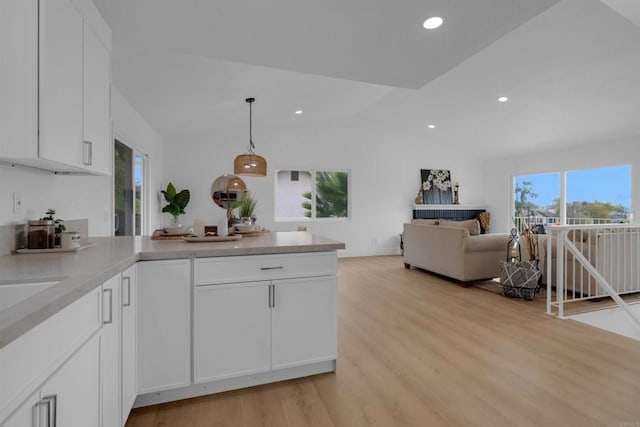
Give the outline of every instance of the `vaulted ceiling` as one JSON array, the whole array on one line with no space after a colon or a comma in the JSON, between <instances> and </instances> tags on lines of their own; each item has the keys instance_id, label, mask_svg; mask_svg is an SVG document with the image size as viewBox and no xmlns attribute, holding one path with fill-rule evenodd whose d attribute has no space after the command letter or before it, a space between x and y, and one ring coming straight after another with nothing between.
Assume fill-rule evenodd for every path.
<instances>
[{"instance_id":1,"label":"vaulted ceiling","mask_svg":"<svg viewBox=\"0 0 640 427\"><path fill-rule=\"evenodd\" d=\"M567 145L610 140L640 134L640 78L640 10L632 0L405 0L396 3L385 0L242 0L226 1L184 0L94 0L113 31L113 82L137 110L171 143L178 135L204 139L222 126L246 124L246 96L255 96L261 122L280 127L294 122L356 118L373 121L430 144L449 144L483 156L497 156ZM446 20L440 29L428 31L422 28L423 20L436 14ZM511 98L506 104L495 101L501 94ZM297 109L305 110L302 116L292 114Z\"/></svg>"}]
</instances>

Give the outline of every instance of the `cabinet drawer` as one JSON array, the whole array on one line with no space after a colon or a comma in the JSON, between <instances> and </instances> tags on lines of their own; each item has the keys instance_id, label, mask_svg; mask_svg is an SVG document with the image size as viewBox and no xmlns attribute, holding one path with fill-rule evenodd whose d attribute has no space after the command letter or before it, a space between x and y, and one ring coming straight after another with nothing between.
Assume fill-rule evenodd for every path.
<instances>
[{"instance_id":1,"label":"cabinet drawer","mask_svg":"<svg viewBox=\"0 0 640 427\"><path fill-rule=\"evenodd\" d=\"M101 288L98 287L51 317L0 350L0 417L0 421L24 400L100 327L100 302Z\"/></svg>"},{"instance_id":2,"label":"cabinet drawer","mask_svg":"<svg viewBox=\"0 0 640 427\"><path fill-rule=\"evenodd\" d=\"M337 266L336 253L332 251L312 253L244 256L230 257L202 258L195 260L194 277L194 285L202 285L220 283L228 283L286 278L307 277L330 275L335 275Z\"/></svg>"}]
</instances>

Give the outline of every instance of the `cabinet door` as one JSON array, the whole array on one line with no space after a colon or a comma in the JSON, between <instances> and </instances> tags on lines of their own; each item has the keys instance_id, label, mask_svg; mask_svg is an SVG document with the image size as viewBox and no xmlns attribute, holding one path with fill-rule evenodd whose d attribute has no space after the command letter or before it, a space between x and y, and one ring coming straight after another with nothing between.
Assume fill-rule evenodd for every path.
<instances>
[{"instance_id":1,"label":"cabinet door","mask_svg":"<svg viewBox=\"0 0 640 427\"><path fill-rule=\"evenodd\" d=\"M269 282L253 282L246 284L196 286L194 293L194 379L196 383L266 371L270 370L270 327Z\"/></svg>"},{"instance_id":2,"label":"cabinet door","mask_svg":"<svg viewBox=\"0 0 640 427\"><path fill-rule=\"evenodd\" d=\"M82 130L83 108L83 30L84 24L83 17L69 0L40 0L40 49L39 53L40 61L39 128L40 126L39 157L73 166L82 167L83 139Z\"/></svg>"},{"instance_id":3,"label":"cabinet door","mask_svg":"<svg viewBox=\"0 0 640 427\"><path fill-rule=\"evenodd\" d=\"M102 426L119 426L120 420L120 308L119 304L120 298L120 275L118 275L103 284L103 292L101 340L101 366Z\"/></svg>"},{"instance_id":4,"label":"cabinet door","mask_svg":"<svg viewBox=\"0 0 640 427\"><path fill-rule=\"evenodd\" d=\"M100 351L99 334L96 334L73 355L62 366L44 385L41 389L41 398L55 397L54 403L56 422L56 426L73 427L100 427Z\"/></svg>"},{"instance_id":5,"label":"cabinet door","mask_svg":"<svg viewBox=\"0 0 640 427\"><path fill-rule=\"evenodd\" d=\"M127 419L136 397L136 326L135 322L136 318L136 265L134 265L122 273L121 286L121 323L122 327L121 342L121 350L122 354L121 363L121 398L121 426L125 425Z\"/></svg>"},{"instance_id":6,"label":"cabinet door","mask_svg":"<svg viewBox=\"0 0 640 427\"><path fill-rule=\"evenodd\" d=\"M191 311L190 260L172 260L170 261L151 261L138 263L137 326L137 378L138 394L146 393L190 385L191 345Z\"/></svg>"},{"instance_id":7,"label":"cabinet door","mask_svg":"<svg viewBox=\"0 0 640 427\"><path fill-rule=\"evenodd\" d=\"M0 157L11 158L29 157L33 158L37 157L38 77L38 0L1 0L0 5L0 56L2 60L0 71Z\"/></svg>"},{"instance_id":8,"label":"cabinet door","mask_svg":"<svg viewBox=\"0 0 640 427\"><path fill-rule=\"evenodd\" d=\"M83 161L86 167L92 171L111 175L111 145L110 104L110 55L108 49L102 43L89 25L85 23L84 38L84 76L83 95L84 99L83 144L87 145Z\"/></svg>"},{"instance_id":9,"label":"cabinet door","mask_svg":"<svg viewBox=\"0 0 640 427\"><path fill-rule=\"evenodd\" d=\"M336 289L336 276L274 281L275 286L274 305L272 312L272 368L279 368L336 359L337 350Z\"/></svg>"},{"instance_id":10,"label":"cabinet door","mask_svg":"<svg viewBox=\"0 0 640 427\"><path fill-rule=\"evenodd\" d=\"M7 419L2 423L0 423L0 427L26 427L39 426L36 422L37 412L38 408L36 406L39 400L40 392L35 392Z\"/></svg>"}]
</instances>

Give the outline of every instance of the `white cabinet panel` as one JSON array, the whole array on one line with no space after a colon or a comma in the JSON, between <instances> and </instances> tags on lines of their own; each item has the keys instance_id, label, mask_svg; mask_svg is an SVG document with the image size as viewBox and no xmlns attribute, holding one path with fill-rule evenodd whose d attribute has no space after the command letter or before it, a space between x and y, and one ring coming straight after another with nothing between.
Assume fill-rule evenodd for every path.
<instances>
[{"instance_id":1,"label":"white cabinet panel","mask_svg":"<svg viewBox=\"0 0 640 427\"><path fill-rule=\"evenodd\" d=\"M0 424L1 427L26 427L39 426L36 422L36 405L39 400L40 393L38 391L31 395L9 418Z\"/></svg>"},{"instance_id":2,"label":"white cabinet panel","mask_svg":"<svg viewBox=\"0 0 640 427\"><path fill-rule=\"evenodd\" d=\"M121 350L122 354L121 361L121 425L125 424L136 397L136 309L137 305L136 298L136 286L137 280L135 264L122 273L121 288L121 323L122 327L121 342Z\"/></svg>"},{"instance_id":3,"label":"white cabinet panel","mask_svg":"<svg viewBox=\"0 0 640 427\"><path fill-rule=\"evenodd\" d=\"M337 267L335 252L318 252L314 253L244 256L207 258L195 259L194 276L195 285L219 283L228 283L276 279L328 275L334 275Z\"/></svg>"},{"instance_id":4,"label":"white cabinet panel","mask_svg":"<svg viewBox=\"0 0 640 427\"><path fill-rule=\"evenodd\" d=\"M328 360L336 359L337 352L336 297L336 277L321 277L290 280L274 281L275 286L274 305L272 313L272 333L273 339L272 368L281 368Z\"/></svg>"},{"instance_id":5,"label":"white cabinet panel","mask_svg":"<svg viewBox=\"0 0 640 427\"><path fill-rule=\"evenodd\" d=\"M194 379L196 383L266 371L270 370L270 356L271 334L269 298L269 282L254 282L247 284L198 286L195 290L194 301Z\"/></svg>"},{"instance_id":6,"label":"white cabinet panel","mask_svg":"<svg viewBox=\"0 0 640 427\"><path fill-rule=\"evenodd\" d=\"M137 382L139 394L190 385L191 343L191 305L190 260L173 260L171 261L154 261L138 263L137 324Z\"/></svg>"},{"instance_id":7,"label":"white cabinet panel","mask_svg":"<svg viewBox=\"0 0 640 427\"><path fill-rule=\"evenodd\" d=\"M84 21L82 15L69 0L40 0L40 56L39 118L40 134L39 157L74 166L82 167L83 138L82 130L83 110L83 35Z\"/></svg>"},{"instance_id":8,"label":"white cabinet panel","mask_svg":"<svg viewBox=\"0 0 640 427\"><path fill-rule=\"evenodd\" d=\"M120 420L120 309L119 305L120 297L120 276L119 274L103 284L102 288L103 294L101 340L101 368L102 426L119 426Z\"/></svg>"},{"instance_id":9,"label":"white cabinet panel","mask_svg":"<svg viewBox=\"0 0 640 427\"><path fill-rule=\"evenodd\" d=\"M41 398L54 397L56 425L67 427L100 427L100 348L99 335L95 335L78 350L41 388Z\"/></svg>"},{"instance_id":10,"label":"white cabinet panel","mask_svg":"<svg viewBox=\"0 0 640 427\"><path fill-rule=\"evenodd\" d=\"M0 156L9 158L37 157L38 81L38 0L2 0L0 4L0 55L2 62L0 69L0 145Z\"/></svg>"},{"instance_id":11,"label":"white cabinet panel","mask_svg":"<svg viewBox=\"0 0 640 427\"><path fill-rule=\"evenodd\" d=\"M110 52L103 44L88 24L85 23L84 38L84 69L83 102L84 109L83 128L84 143L87 147L88 152L83 160L83 165L97 173L110 174L111 164L111 145L110 104Z\"/></svg>"},{"instance_id":12,"label":"white cabinet panel","mask_svg":"<svg viewBox=\"0 0 640 427\"><path fill-rule=\"evenodd\" d=\"M97 288L54 315L0 350L0 385L0 420L4 417L26 398L65 360L83 343L100 328L99 306L101 299L101 289Z\"/></svg>"}]
</instances>

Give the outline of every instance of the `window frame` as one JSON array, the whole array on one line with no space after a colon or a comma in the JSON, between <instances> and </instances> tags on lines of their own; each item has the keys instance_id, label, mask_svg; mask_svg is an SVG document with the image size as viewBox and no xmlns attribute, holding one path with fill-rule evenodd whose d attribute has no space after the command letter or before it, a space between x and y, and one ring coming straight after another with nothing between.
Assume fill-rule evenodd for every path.
<instances>
[{"instance_id":1,"label":"window frame","mask_svg":"<svg viewBox=\"0 0 640 427\"><path fill-rule=\"evenodd\" d=\"M510 210L510 217L514 219L515 209L515 195L516 181L518 177L549 174L559 174L560 179L559 186L559 195L560 203L559 207L558 218L560 225L567 225L567 174L571 172L580 171L596 170L598 169L622 167L629 167L629 174L631 182L631 188L629 201L630 203L630 214L633 215L633 168L633 164L624 163L620 164L616 164L597 166L586 168L574 169L576 168L568 168L559 170L529 173L512 174L511 179Z\"/></svg>"},{"instance_id":2,"label":"window frame","mask_svg":"<svg viewBox=\"0 0 640 427\"><path fill-rule=\"evenodd\" d=\"M352 212L351 203L351 193L352 189L351 176L352 172L351 169L321 168L282 168L276 170L274 174L274 223L312 222L317 221L321 222L332 221L350 221ZM295 171L311 173L311 196L312 194L311 203L311 217L278 217L278 200L279 196L278 179L278 174L283 171L288 172ZM338 172L347 174L347 215L344 217L316 217L316 197L317 193L316 182L316 172Z\"/></svg>"}]
</instances>

